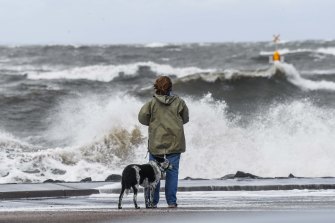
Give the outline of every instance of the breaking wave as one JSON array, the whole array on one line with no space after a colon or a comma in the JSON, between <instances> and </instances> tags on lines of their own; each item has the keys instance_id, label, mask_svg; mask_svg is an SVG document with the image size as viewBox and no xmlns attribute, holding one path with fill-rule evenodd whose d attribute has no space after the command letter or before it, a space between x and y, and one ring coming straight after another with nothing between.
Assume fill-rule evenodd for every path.
<instances>
[{"instance_id":1,"label":"breaking wave","mask_svg":"<svg viewBox=\"0 0 335 223\"><path fill-rule=\"evenodd\" d=\"M187 176L209 178L216 178L238 170L247 171L263 176L286 176L291 172L298 176L335 176L333 165L335 154L333 147L335 140L333 136L335 132L335 111L331 109L319 108L307 100L303 101L294 101L281 104L274 104L255 113L247 124L241 124L239 115L227 113L228 106L224 101L216 100L209 93L200 100L185 98L190 110L190 121L185 127L187 146L187 152L182 156L180 178ZM0 151L1 183L26 182L40 182L50 178L59 180L74 181L89 177L95 180L103 180L111 173L121 173L122 168L129 163L146 163L145 155L147 150L147 127L138 125L137 112L144 102L129 96L116 96L108 99L100 99L89 97L76 102L66 100L53 118L50 129L44 137L50 137L50 141L66 142L66 145L45 148L25 143L6 133L1 133L0 141Z\"/></svg>"},{"instance_id":2,"label":"breaking wave","mask_svg":"<svg viewBox=\"0 0 335 223\"><path fill-rule=\"evenodd\" d=\"M304 71L300 72L304 75L308 75L310 76L317 75L335 75L335 69L330 69L326 70L314 70Z\"/></svg>"},{"instance_id":3,"label":"breaking wave","mask_svg":"<svg viewBox=\"0 0 335 223\"><path fill-rule=\"evenodd\" d=\"M335 55L335 47L327 47L329 48L324 48L310 49L304 48L306 49L289 49L287 48L279 49L278 52L283 55L291 54L302 53L316 53L330 55ZM273 54L273 51L262 51L261 50L260 55L265 56L269 56Z\"/></svg>"},{"instance_id":4,"label":"breaking wave","mask_svg":"<svg viewBox=\"0 0 335 223\"><path fill-rule=\"evenodd\" d=\"M0 146L1 150L0 155L1 164L0 165L0 183L29 182L42 182L47 179L61 180L66 181L78 181L86 177L91 177L95 180L104 180L110 173L121 173L120 165L135 160L139 153L143 153L142 145L144 141L142 134L138 127L135 127L129 131L123 128L116 128L112 129L105 135L88 144L76 147L74 146L49 148L44 148L32 145L27 145L27 143L9 139L5 140L1 139Z\"/></svg>"},{"instance_id":5,"label":"breaking wave","mask_svg":"<svg viewBox=\"0 0 335 223\"><path fill-rule=\"evenodd\" d=\"M287 176L290 172L297 176L335 176L333 165L334 158L335 108L334 100L335 80L334 64L335 41L301 41L281 44L282 54L293 64L279 62L269 65L267 56L272 55L273 44L259 43L162 44L158 43L133 45L79 46L36 46L0 47L1 120L0 137L0 183L39 182L49 179L69 181L77 181L90 176L94 180L104 180L108 175L121 172L123 167L131 163L147 163L147 127L138 124L137 113L145 101L150 99L153 90L151 85L158 74L170 75L174 83L173 93L182 95L190 109L190 122L185 126L187 150L182 156L180 178L190 177L215 178L240 170L263 176Z\"/></svg>"},{"instance_id":6,"label":"breaking wave","mask_svg":"<svg viewBox=\"0 0 335 223\"><path fill-rule=\"evenodd\" d=\"M279 77L283 77L290 83L298 87L303 90L312 90L310 91L319 90L324 90L335 91L335 82L323 80L316 81L307 79L301 76L300 74L293 65L287 63L276 62L274 65L267 69L263 70L248 71L244 71L229 69L225 70L221 72L213 72L199 73L190 75L180 78L175 82L179 83L188 82L195 80L199 80L207 82L226 81L233 80L238 81L244 78L265 78L269 79Z\"/></svg>"},{"instance_id":7,"label":"breaking wave","mask_svg":"<svg viewBox=\"0 0 335 223\"><path fill-rule=\"evenodd\" d=\"M190 123L186 128L188 151L183 157L181 170L183 175L211 178L221 176L227 173L233 173L237 170L248 171L263 176L286 176L292 172L298 176L334 176L335 172L331 168L335 153L333 147L335 140L332 136L335 132L335 116L334 110L321 109L307 101L295 101L282 104L272 104L269 109L261 110L247 126L239 125L239 116L229 117L226 112L227 106L224 101L215 101L209 94L200 101L189 103L192 118Z\"/></svg>"},{"instance_id":8,"label":"breaking wave","mask_svg":"<svg viewBox=\"0 0 335 223\"><path fill-rule=\"evenodd\" d=\"M276 63L275 65L277 69L284 73L285 73L286 77L288 81L304 90L326 90L335 91L335 82L334 82L323 80L316 81L303 78L293 65L284 63Z\"/></svg>"},{"instance_id":9,"label":"breaking wave","mask_svg":"<svg viewBox=\"0 0 335 223\"><path fill-rule=\"evenodd\" d=\"M169 44L167 43L156 42L152 42L152 43L145 44L144 46L150 48L157 48L169 46Z\"/></svg>"},{"instance_id":10,"label":"breaking wave","mask_svg":"<svg viewBox=\"0 0 335 223\"><path fill-rule=\"evenodd\" d=\"M60 146L46 147L32 145L17 139L10 134L5 132L0 135L0 161L1 173L0 183L17 182L41 182L47 179L63 180L68 181L77 181L87 177L92 177L93 180L104 180L110 173L121 173L121 164L133 161L137 161L137 157L143 158L146 152L143 133L144 131L137 124L137 112L141 103L133 98L127 97L127 103L124 102L125 98L115 97L111 100L98 99L97 97L89 97L79 100L68 100L64 101L50 118L53 120L50 124L50 129L42 136L52 144L57 144Z\"/></svg>"},{"instance_id":11,"label":"breaking wave","mask_svg":"<svg viewBox=\"0 0 335 223\"><path fill-rule=\"evenodd\" d=\"M36 79L34 80L44 79L82 79L96 81L108 82L121 75L130 76L134 76L138 70L140 66L145 66L150 67L150 69L158 74L167 75L176 75L179 77L194 73L203 72L211 72L215 70L211 69L203 69L195 67L186 67L182 68L172 67L171 65L159 64L152 62L138 62L138 63L119 65L98 65L83 67L78 67L70 69L47 72L31 72L26 76L30 79Z\"/></svg>"}]
</instances>

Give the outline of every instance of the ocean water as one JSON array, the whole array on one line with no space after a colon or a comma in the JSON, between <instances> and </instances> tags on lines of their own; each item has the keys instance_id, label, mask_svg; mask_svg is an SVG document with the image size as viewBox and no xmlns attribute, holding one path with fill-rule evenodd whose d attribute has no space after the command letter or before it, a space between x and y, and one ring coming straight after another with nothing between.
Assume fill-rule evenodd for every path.
<instances>
[{"instance_id":1,"label":"ocean water","mask_svg":"<svg viewBox=\"0 0 335 223\"><path fill-rule=\"evenodd\" d=\"M158 75L170 75L174 84L173 93L184 98L190 110L190 121L185 127L187 150L181 159L180 178L188 176L194 177L215 178L241 170L265 177L294 175L310 177L335 176L333 165L335 152L335 41L298 41L279 44L280 51L285 57L285 62L270 64L268 57L273 53L274 45L266 42L242 43L149 44L145 45L90 45L68 46L56 45L34 46L0 46L0 183L31 182L41 182L47 179L74 181L89 177L95 180L103 180L111 173L121 173L124 166L130 163L144 163L147 150L147 127L141 126L137 120L138 111L145 102L151 99L153 92L152 84Z\"/></svg>"}]
</instances>

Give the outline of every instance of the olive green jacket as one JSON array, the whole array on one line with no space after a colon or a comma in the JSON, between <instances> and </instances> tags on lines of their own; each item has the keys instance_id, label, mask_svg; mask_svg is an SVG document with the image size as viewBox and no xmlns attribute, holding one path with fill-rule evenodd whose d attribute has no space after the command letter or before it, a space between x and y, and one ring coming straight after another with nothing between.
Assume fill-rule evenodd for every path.
<instances>
[{"instance_id":1,"label":"olive green jacket","mask_svg":"<svg viewBox=\"0 0 335 223\"><path fill-rule=\"evenodd\" d=\"M148 148L150 153L154 155L160 155L185 152L186 146L183 125L189 121L189 117L188 108L183 100L177 96L159 95L155 94L152 100L146 103L141 109L138 116L139 121L141 124L149 126L149 133Z\"/></svg>"}]
</instances>

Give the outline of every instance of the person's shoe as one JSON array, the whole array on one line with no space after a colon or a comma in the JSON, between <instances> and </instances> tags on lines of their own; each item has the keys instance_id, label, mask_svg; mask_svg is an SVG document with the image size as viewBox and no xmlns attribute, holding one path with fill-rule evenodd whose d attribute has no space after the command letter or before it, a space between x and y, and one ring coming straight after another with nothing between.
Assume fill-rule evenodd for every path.
<instances>
[{"instance_id":1,"label":"person's shoe","mask_svg":"<svg viewBox=\"0 0 335 223\"><path fill-rule=\"evenodd\" d=\"M178 205L176 204L170 204L169 203L168 208L177 208Z\"/></svg>"},{"instance_id":2,"label":"person's shoe","mask_svg":"<svg viewBox=\"0 0 335 223\"><path fill-rule=\"evenodd\" d=\"M157 208L157 204L155 205L150 206L146 205L147 210L148 209L152 209L153 207L153 209Z\"/></svg>"}]
</instances>

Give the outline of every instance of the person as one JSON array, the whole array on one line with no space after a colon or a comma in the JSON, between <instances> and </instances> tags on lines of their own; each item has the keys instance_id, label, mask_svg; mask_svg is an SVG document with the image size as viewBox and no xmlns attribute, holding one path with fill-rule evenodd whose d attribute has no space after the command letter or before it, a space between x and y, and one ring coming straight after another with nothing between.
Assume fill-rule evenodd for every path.
<instances>
[{"instance_id":1,"label":"person","mask_svg":"<svg viewBox=\"0 0 335 223\"><path fill-rule=\"evenodd\" d=\"M165 197L169 208L177 208L177 197L179 166L179 164L181 153L185 152L186 148L185 138L183 125L189 121L189 110L184 100L177 96L172 94L172 83L170 78L166 76L162 76L157 78L154 85L155 93L150 101L143 105L138 115L138 119L141 124L148 126L148 144L149 160L157 160L164 158L168 159L173 169L166 171L165 190ZM156 188L153 201L154 207L157 207L159 200L160 182Z\"/></svg>"}]
</instances>

